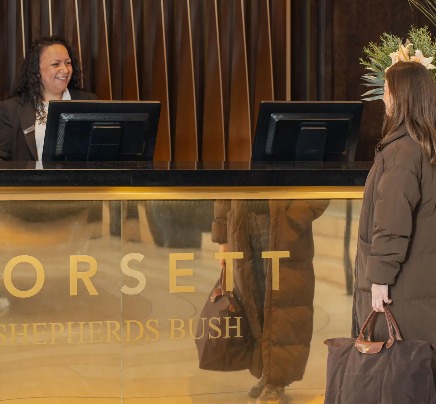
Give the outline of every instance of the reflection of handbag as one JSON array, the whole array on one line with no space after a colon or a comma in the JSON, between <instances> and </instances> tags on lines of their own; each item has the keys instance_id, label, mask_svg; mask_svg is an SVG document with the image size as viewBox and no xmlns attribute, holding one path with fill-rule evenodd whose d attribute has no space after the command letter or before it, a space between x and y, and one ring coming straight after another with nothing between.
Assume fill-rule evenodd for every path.
<instances>
[{"instance_id":1,"label":"reflection of handbag","mask_svg":"<svg viewBox=\"0 0 436 404\"><path fill-rule=\"evenodd\" d=\"M225 270L223 269L221 276L209 295L201 313L196 334L196 341L199 359L199 367L204 370L227 371L232 371L249 369L251 365L251 361L253 346L253 340L248 320L240 300L235 292L231 292L225 291Z\"/></svg>"},{"instance_id":2,"label":"reflection of handbag","mask_svg":"<svg viewBox=\"0 0 436 404\"><path fill-rule=\"evenodd\" d=\"M420 341L406 341L402 339L398 326L390 311L385 307L385 315L389 332L389 341L379 342L371 341L374 326L378 312L372 311L364 322L357 339L347 338L341 338L329 339L324 342L328 345L327 378L325 404L401 404L436 403L436 395L431 366L432 348L430 342Z\"/></svg>"}]
</instances>

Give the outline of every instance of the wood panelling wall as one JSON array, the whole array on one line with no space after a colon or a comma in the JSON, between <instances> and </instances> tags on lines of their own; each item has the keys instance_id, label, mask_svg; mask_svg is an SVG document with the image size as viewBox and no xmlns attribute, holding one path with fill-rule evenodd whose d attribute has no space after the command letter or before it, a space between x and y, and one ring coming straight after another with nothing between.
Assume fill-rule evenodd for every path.
<instances>
[{"instance_id":1,"label":"wood panelling wall","mask_svg":"<svg viewBox=\"0 0 436 404\"><path fill-rule=\"evenodd\" d=\"M12 87L29 44L36 38L53 34L63 36L74 46L83 66L85 88L97 93L99 99L130 100L159 100L162 104L155 159L162 161L232 161L249 160L258 107L260 100L358 100L363 90L360 80L363 71L358 61L363 47L370 41L376 41L384 30L403 36L411 24L424 25L427 21L417 10L413 11L405 0L101 0L0 0L0 98L6 98ZM377 140L383 107L377 102L365 106L358 159L372 159L374 146Z\"/></svg>"},{"instance_id":2,"label":"wood panelling wall","mask_svg":"<svg viewBox=\"0 0 436 404\"><path fill-rule=\"evenodd\" d=\"M290 13L290 0L14 0L0 0L0 97L4 98L10 92L29 44L40 36L57 35L65 37L74 47L82 63L86 88L97 93L99 99L130 100L160 100L162 109L155 155L155 160L168 161L238 161L250 159L252 137L259 100L274 100L274 84L286 89L290 77L283 73L286 68L286 53L283 46L290 41L282 36L289 21L283 17ZM282 46L273 48L273 38ZM279 97L284 100L286 93L279 90Z\"/></svg>"}]
</instances>

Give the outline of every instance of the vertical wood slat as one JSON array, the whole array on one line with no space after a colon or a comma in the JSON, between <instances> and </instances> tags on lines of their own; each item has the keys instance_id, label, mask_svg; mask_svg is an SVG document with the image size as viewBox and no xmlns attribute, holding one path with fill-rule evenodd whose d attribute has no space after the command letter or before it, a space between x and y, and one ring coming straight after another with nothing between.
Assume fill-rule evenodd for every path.
<instances>
[{"instance_id":1,"label":"vertical wood slat","mask_svg":"<svg viewBox=\"0 0 436 404\"><path fill-rule=\"evenodd\" d=\"M163 0L159 0L159 3L157 7L155 33L154 32L155 42L155 46L152 61L152 71L154 79L152 80L151 95L151 100L157 100L161 102L161 110L158 131L155 148L154 161L172 161L171 138L169 102L168 73L167 46L166 38L165 10Z\"/></svg>"},{"instance_id":2,"label":"vertical wood slat","mask_svg":"<svg viewBox=\"0 0 436 404\"><path fill-rule=\"evenodd\" d=\"M254 109L253 128L256 125L259 106L260 102L263 101L274 100L274 90L272 56L271 33L270 8L270 0L260 0L260 8L259 19L258 36L256 58L254 98Z\"/></svg>"},{"instance_id":3,"label":"vertical wood slat","mask_svg":"<svg viewBox=\"0 0 436 404\"><path fill-rule=\"evenodd\" d=\"M218 28L219 34L220 54L221 66L223 111L224 119L225 155L227 160L228 152L228 128L230 109L230 78L231 68L230 68L232 45L232 39L231 35L233 24L233 17L234 13L233 0L221 0L217 2L218 10L218 18L219 24Z\"/></svg>"},{"instance_id":4,"label":"vertical wood slat","mask_svg":"<svg viewBox=\"0 0 436 404\"><path fill-rule=\"evenodd\" d=\"M205 24L208 28L206 45L206 49L204 81L205 90L204 101L204 107L202 153L202 161L225 161L225 143L224 120L223 102L222 79L221 73L222 69L220 53L220 44L218 18L218 9L217 0L208 1L207 8L207 23Z\"/></svg>"},{"instance_id":5,"label":"vertical wood slat","mask_svg":"<svg viewBox=\"0 0 436 404\"><path fill-rule=\"evenodd\" d=\"M42 36L44 30L41 28L42 22L42 15L41 0L34 0L30 2L29 10L30 30L30 43Z\"/></svg>"},{"instance_id":6,"label":"vertical wood slat","mask_svg":"<svg viewBox=\"0 0 436 404\"><path fill-rule=\"evenodd\" d=\"M66 22L65 15L65 2L57 0L52 0L50 10L51 8L51 20L52 34L58 36L65 37L67 40L66 34L66 30L65 26Z\"/></svg>"},{"instance_id":7,"label":"vertical wood slat","mask_svg":"<svg viewBox=\"0 0 436 404\"><path fill-rule=\"evenodd\" d=\"M197 126L196 106L193 57L190 13L189 0L177 1L177 5L180 31L178 36L179 42L179 47L175 64L177 70L178 78L175 90L176 104L175 118L176 120L174 134L174 161L194 161L198 160Z\"/></svg>"},{"instance_id":8,"label":"vertical wood slat","mask_svg":"<svg viewBox=\"0 0 436 404\"><path fill-rule=\"evenodd\" d=\"M0 77L8 79L10 78L10 72L12 69L11 63L12 59L10 56L12 54L10 46L10 39L8 33L8 26L7 21L3 20L3 21L0 25L0 61L2 61L0 64ZM10 89L8 83L9 80L0 80L0 100L4 97L9 93ZM9 14L8 2L2 1L4 2L0 2L0 16L8 16Z\"/></svg>"},{"instance_id":9,"label":"vertical wood slat","mask_svg":"<svg viewBox=\"0 0 436 404\"><path fill-rule=\"evenodd\" d=\"M25 34L26 29L25 20L24 1L20 0L20 5L16 11L18 24L16 26L17 45L16 62L16 70L17 76L26 55L26 49L27 51L26 42L26 32Z\"/></svg>"},{"instance_id":10,"label":"vertical wood slat","mask_svg":"<svg viewBox=\"0 0 436 404\"><path fill-rule=\"evenodd\" d=\"M92 51L94 39L92 33L91 24L92 24L91 20L92 4L89 0L75 0L76 19L77 23L78 41L79 49L78 49L82 71L82 80L85 87L90 86L87 88L94 88L94 81L90 74L95 68L92 67Z\"/></svg>"},{"instance_id":11,"label":"vertical wood slat","mask_svg":"<svg viewBox=\"0 0 436 404\"><path fill-rule=\"evenodd\" d=\"M234 29L231 68L230 107L229 118L228 151L228 161L249 161L251 158L251 138L250 105L248 80L247 57L245 27L244 4L243 0L234 1L235 10L234 21Z\"/></svg>"},{"instance_id":12,"label":"vertical wood slat","mask_svg":"<svg viewBox=\"0 0 436 404\"><path fill-rule=\"evenodd\" d=\"M123 29L125 29L124 38L121 48L123 49L122 56L123 61L122 68L122 100L138 100L139 96L138 75L137 62L136 45L135 30L132 0L127 1L124 4L127 9L125 15L125 24L123 24Z\"/></svg>"},{"instance_id":13,"label":"vertical wood slat","mask_svg":"<svg viewBox=\"0 0 436 404\"><path fill-rule=\"evenodd\" d=\"M64 0L64 30L63 35L71 44L77 51L78 47L78 40L76 26L77 26L75 18L76 13L75 12L75 5L74 0Z\"/></svg>"},{"instance_id":14,"label":"vertical wood slat","mask_svg":"<svg viewBox=\"0 0 436 404\"><path fill-rule=\"evenodd\" d=\"M107 24L107 13L105 0L100 0L97 6L98 29L97 36L98 34L97 48L95 51L98 64L95 79L95 90L100 99L112 100L112 93L111 72L109 50L109 42Z\"/></svg>"},{"instance_id":15,"label":"vertical wood slat","mask_svg":"<svg viewBox=\"0 0 436 404\"><path fill-rule=\"evenodd\" d=\"M224 160L227 154L230 160L249 160L251 153L251 132L260 99L273 98L265 94L274 89L262 79L271 66L263 66L262 58L273 40L263 24L272 22L265 15L270 7L282 11L284 3L290 4L290 0L261 0L255 4L246 0L181 0L176 2L163 0L24 0L25 23L22 27L39 35L50 29L46 15L52 7L51 23L54 34L65 36L78 52L90 90L95 91L100 99L150 99L160 101L162 106L155 158L159 160L197 160L200 145L202 159L206 161ZM137 13L152 12L152 27L148 28L146 17L139 18ZM245 24L245 17L256 18L260 23ZM150 40L154 42L153 47L146 43ZM28 32L23 40L30 40ZM247 38L251 41L247 49ZM16 64L21 67L21 59Z\"/></svg>"},{"instance_id":16,"label":"vertical wood slat","mask_svg":"<svg viewBox=\"0 0 436 404\"><path fill-rule=\"evenodd\" d=\"M112 95L113 99L118 100L122 99L123 88L122 77L123 66L124 61L122 56L123 52L123 48L125 45L123 39L123 30L125 23L125 14L123 8L123 4L126 0L112 0L107 10L108 32L108 42L110 45L110 50L109 54L112 89Z\"/></svg>"},{"instance_id":17,"label":"vertical wood slat","mask_svg":"<svg viewBox=\"0 0 436 404\"><path fill-rule=\"evenodd\" d=\"M290 54L290 43L288 39L290 32L290 0L276 0L270 1L271 17L270 15L271 27L272 64L273 65L274 89L274 100L290 100L290 88L289 84L290 80L290 65L288 62L288 57Z\"/></svg>"}]
</instances>

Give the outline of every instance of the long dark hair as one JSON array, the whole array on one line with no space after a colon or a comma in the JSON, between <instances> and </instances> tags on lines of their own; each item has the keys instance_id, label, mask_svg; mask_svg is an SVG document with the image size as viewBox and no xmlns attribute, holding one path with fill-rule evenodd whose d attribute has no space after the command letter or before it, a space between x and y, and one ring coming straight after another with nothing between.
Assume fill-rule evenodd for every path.
<instances>
[{"instance_id":1,"label":"long dark hair","mask_svg":"<svg viewBox=\"0 0 436 404\"><path fill-rule=\"evenodd\" d=\"M21 70L11 94L13 96L20 96L25 102L30 101L36 110L36 115L38 119L44 119L44 105L43 88L39 66L41 53L47 47L57 44L64 46L67 50L72 64L73 71L71 79L68 85L68 89L83 89L82 71L79 63L75 56L71 45L63 38L55 36L43 37L33 42L30 47L21 68Z\"/></svg>"},{"instance_id":2,"label":"long dark hair","mask_svg":"<svg viewBox=\"0 0 436 404\"><path fill-rule=\"evenodd\" d=\"M385 114L383 130L383 136L387 136L399 130L403 130L409 133L412 138L422 146L431 163L436 164L436 85L426 67L417 62L397 62L387 70L385 76L391 96L392 101L391 114Z\"/></svg>"}]
</instances>

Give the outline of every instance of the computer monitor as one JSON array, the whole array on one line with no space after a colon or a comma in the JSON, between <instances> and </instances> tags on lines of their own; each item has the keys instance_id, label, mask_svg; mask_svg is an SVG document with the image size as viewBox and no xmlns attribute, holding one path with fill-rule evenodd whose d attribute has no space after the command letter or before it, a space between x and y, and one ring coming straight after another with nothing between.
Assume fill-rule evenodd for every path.
<instances>
[{"instance_id":1,"label":"computer monitor","mask_svg":"<svg viewBox=\"0 0 436 404\"><path fill-rule=\"evenodd\" d=\"M48 109L47 121L42 160L47 161L135 161L142 160L151 161L153 158L160 112L160 102L152 101L117 101L74 100L70 101L50 101Z\"/></svg>"},{"instance_id":2,"label":"computer monitor","mask_svg":"<svg viewBox=\"0 0 436 404\"><path fill-rule=\"evenodd\" d=\"M358 135L363 105L361 101L352 102L322 101L291 102L271 101L263 101L260 105L252 152L252 161L354 161Z\"/></svg>"}]
</instances>

